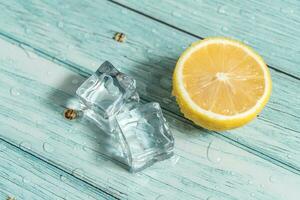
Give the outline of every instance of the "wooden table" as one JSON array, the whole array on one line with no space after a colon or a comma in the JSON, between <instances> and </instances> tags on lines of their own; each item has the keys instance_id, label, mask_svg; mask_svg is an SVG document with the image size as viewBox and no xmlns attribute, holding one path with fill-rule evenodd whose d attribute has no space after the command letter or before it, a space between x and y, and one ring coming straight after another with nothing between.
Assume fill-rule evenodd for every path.
<instances>
[{"instance_id":1,"label":"wooden table","mask_svg":"<svg viewBox=\"0 0 300 200\"><path fill-rule=\"evenodd\" d=\"M77 200L96 199L188 199L223 199L271 199L300 199L300 26L300 2L296 0L254 0L248 1L212 0L150 0L146 1L132 0L104 1L70 0L61 1L55 0L1 0L0 5L0 168L0 200L14 197L18 200L63 199ZM176 61L185 48L194 41L210 36L229 36L247 43L258 51L265 59L271 71L273 83L273 92L270 101L260 116L249 124L236 130L221 132L213 132L198 128L182 117L171 93L171 77ZM92 131L78 122L65 120L62 115L67 101L81 82L93 72L104 60L109 60L122 71L137 79L138 90L144 102L153 101L160 102L175 138L175 157L158 163L137 174L132 174L103 157L98 149L102 142L97 139L97 131ZM125 33L126 41L122 43L115 41L112 37L118 32Z\"/></svg>"}]
</instances>

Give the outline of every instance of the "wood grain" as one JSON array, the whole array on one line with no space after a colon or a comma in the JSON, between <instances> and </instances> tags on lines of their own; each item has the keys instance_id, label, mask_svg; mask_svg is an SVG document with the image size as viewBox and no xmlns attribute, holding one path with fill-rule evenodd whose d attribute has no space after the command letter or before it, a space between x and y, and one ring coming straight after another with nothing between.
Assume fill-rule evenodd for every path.
<instances>
[{"instance_id":1,"label":"wood grain","mask_svg":"<svg viewBox=\"0 0 300 200\"><path fill-rule=\"evenodd\" d=\"M264 57L268 64L275 68L288 73L293 76L300 78L300 41L299 37L300 31L300 2L292 0L283 1L279 0L266 0L262 1L256 0L247 1L243 0L212 0L214 1L200 0L191 1L187 0L177 1L168 0L159 2L152 0L144 2L137 0L115 0L115 1L147 15L191 34L202 37L217 36L226 36L235 38L245 42L255 48Z\"/></svg>"},{"instance_id":2,"label":"wood grain","mask_svg":"<svg viewBox=\"0 0 300 200\"><path fill-rule=\"evenodd\" d=\"M81 121L74 121L64 120L62 114L66 104L72 105L72 96L78 85L84 80L83 76L70 70L63 64L59 65L40 57L22 45L21 47L12 44L0 39L0 49L6 49L0 53L0 84L5 87L0 87L0 135L4 140L19 146L23 150L30 153L87 182L121 199L205 199L209 198L224 199L297 199L299 192L300 177L291 172L272 164L225 141L214 134L209 134L205 131L176 119L177 115L164 111L176 140L175 149L175 155L172 159L158 163L140 173L131 174L106 158L102 153L102 142L106 139L98 129Z\"/></svg>"},{"instance_id":3,"label":"wood grain","mask_svg":"<svg viewBox=\"0 0 300 200\"><path fill-rule=\"evenodd\" d=\"M4 2L0 3L1 12L0 31L6 40L10 38L18 43L27 43L30 47L29 51L35 51L40 55L52 60L65 63L65 67L75 72L86 76L96 69L98 65L105 60L109 60L123 71L133 76L138 82L138 89L143 99L150 101L158 101L167 110L179 114L178 108L171 95L171 76L176 60L180 54L196 38L154 21L111 3L102 1L88 2L66 1L62 7L57 7L57 1L46 2L36 1L30 4L26 4L21 1L10 1L10 3ZM274 88L271 100L262 114L257 120L243 128L221 134L231 142L238 146L269 160L290 170L299 170L300 148L299 135L300 125L299 121L300 99L296 98L300 91L298 80L276 71L271 70ZM125 43L118 43L112 39L116 31L127 34L127 39ZM290 68L294 68L291 64Z\"/></svg>"},{"instance_id":4,"label":"wood grain","mask_svg":"<svg viewBox=\"0 0 300 200\"><path fill-rule=\"evenodd\" d=\"M35 200L72 199L76 200L89 199L115 199L99 190L83 182L55 167L48 164L33 156L22 151L18 148L0 139L0 199L6 200L9 197L22 200L28 200L26 199Z\"/></svg>"}]
</instances>

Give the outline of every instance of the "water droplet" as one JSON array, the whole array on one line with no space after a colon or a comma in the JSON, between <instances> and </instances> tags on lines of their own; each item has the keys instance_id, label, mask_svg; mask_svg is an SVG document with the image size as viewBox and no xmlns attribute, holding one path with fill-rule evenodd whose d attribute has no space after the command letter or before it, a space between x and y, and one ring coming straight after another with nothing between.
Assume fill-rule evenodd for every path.
<instances>
[{"instance_id":1,"label":"water droplet","mask_svg":"<svg viewBox=\"0 0 300 200\"><path fill-rule=\"evenodd\" d=\"M60 176L60 180L64 182L68 179L65 177L66 176L61 175Z\"/></svg>"},{"instance_id":2,"label":"water droplet","mask_svg":"<svg viewBox=\"0 0 300 200\"><path fill-rule=\"evenodd\" d=\"M235 175L235 172L231 171L230 173L231 175Z\"/></svg>"},{"instance_id":3,"label":"water droplet","mask_svg":"<svg viewBox=\"0 0 300 200\"><path fill-rule=\"evenodd\" d=\"M79 80L77 79L73 79L72 82L72 84L77 85L79 82Z\"/></svg>"},{"instance_id":4,"label":"water droplet","mask_svg":"<svg viewBox=\"0 0 300 200\"><path fill-rule=\"evenodd\" d=\"M172 15L176 17L181 17L181 14L175 11L174 12L173 10Z\"/></svg>"},{"instance_id":5,"label":"water droplet","mask_svg":"<svg viewBox=\"0 0 300 200\"><path fill-rule=\"evenodd\" d=\"M293 157L289 154L288 153L287 158L291 159L289 158L291 158Z\"/></svg>"},{"instance_id":6,"label":"water droplet","mask_svg":"<svg viewBox=\"0 0 300 200\"><path fill-rule=\"evenodd\" d=\"M149 49L147 49L147 53L153 53L153 50Z\"/></svg>"},{"instance_id":7,"label":"water droplet","mask_svg":"<svg viewBox=\"0 0 300 200\"><path fill-rule=\"evenodd\" d=\"M50 144L46 143L44 143L43 146L44 151L49 152L49 153L54 151L54 149Z\"/></svg>"},{"instance_id":8,"label":"water droplet","mask_svg":"<svg viewBox=\"0 0 300 200\"><path fill-rule=\"evenodd\" d=\"M7 147L4 145L0 143L0 152L6 151L5 150Z\"/></svg>"},{"instance_id":9,"label":"water droplet","mask_svg":"<svg viewBox=\"0 0 300 200\"><path fill-rule=\"evenodd\" d=\"M22 177L22 181L25 185L26 184L30 183L30 180L24 177Z\"/></svg>"},{"instance_id":10,"label":"water droplet","mask_svg":"<svg viewBox=\"0 0 300 200\"><path fill-rule=\"evenodd\" d=\"M72 173L74 175L80 176L84 176L84 171L82 169L78 168L77 168L73 170Z\"/></svg>"},{"instance_id":11,"label":"water droplet","mask_svg":"<svg viewBox=\"0 0 300 200\"><path fill-rule=\"evenodd\" d=\"M218 9L218 13L222 14L226 14L226 6L220 6Z\"/></svg>"},{"instance_id":12,"label":"water droplet","mask_svg":"<svg viewBox=\"0 0 300 200\"><path fill-rule=\"evenodd\" d=\"M255 12L251 12L247 10L241 9L239 12L240 14L248 19L250 19L255 20L256 18L254 14L255 14Z\"/></svg>"},{"instance_id":13,"label":"water droplet","mask_svg":"<svg viewBox=\"0 0 300 200\"><path fill-rule=\"evenodd\" d=\"M254 197L255 195L255 193L251 193L251 196Z\"/></svg>"},{"instance_id":14,"label":"water droplet","mask_svg":"<svg viewBox=\"0 0 300 200\"><path fill-rule=\"evenodd\" d=\"M122 12L124 14L128 14L128 11L126 9L122 9L121 13Z\"/></svg>"},{"instance_id":15,"label":"water droplet","mask_svg":"<svg viewBox=\"0 0 300 200\"><path fill-rule=\"evenodd\" d=\"M274 176L270 176L269 179L269 181L273 183L277 181L276 177Z\"/></svg>"},{"instance_id":16,"label":"water droplet","mask_svg":"<svg viewBox=\"0 0 300 200\"><path fill-rule=\"evenodd\" d=\"M250 180L249 179L247 183L250 185L254 184L252 183L254 182Z\"/></svg>"},{"instance_id":17,"label":"water droplet","mask_svg":"<svg viewBox=\"0 0 300 200\"><path fill-rule=\"evenodd\" d=\"M214 163L218 163L222 160L221 159L218 155L218 150L215 149L215 150L212 148L213 142L212 140L208 145L207 149L206 154L208 160Z\"/></svg>"},{"instance_id":18,"label":"water droplet","mask_svg":"<svg viewBox=\"0 0 300 200\"><path fill-rule=\"evenodd\" d=\"M61 21L60 20L57 24L57 25L59 28L63 28L64 27L64 23Z\"/></svg>"},{"instance_id":19,"label":"water droplet","mask_svg":"<svg viewBox=\"0 0 300 200\"><path fill-rule=\"evenodd\" d=\"M92 65L94 67L96 67L98 64L96 62L92 62L91 66Z\"/></svg>"},{"instance_id":20,"label":"water droplet","mask_svg":"<svg viewBox=\"0 0 300 200\"><path fill-rule=\"evenodd\" d=\"M280 11L285 14L289 15L290 14L294 14L294 10L290 8L285 7L281 7L283 8L280 8Z\"/></svg>"},{"instance_id":21,"label":"water droplet","mask_svg":"<svg viewBox=\"0 0 300 200\"><path fill-rule=\"evenodd\" d=\"M158 43L156 43L155 46L158 47L161 45Z\"/></svg>"},{"instance_id":22,"label":"water droplet","mask_svg":"<svg viewBox=\"0 0 300 200\"><path fill-rule=\"evenodd\" d=\"M53 75L51 74L53 73L49 71L45 73L47 74L47 76Z\"/></svg>"},{"instance_id":23,"label":"water droplet","mask_svg":"<svg viewBox=\"0 0 300 200\"><path fill-rule=\"evenodd\" d=\"M228 32L229 29L225 26L224 26L220 28L222 29L221 30L224 32Z\"/></svg>"},{"instance_id":24,"label":"water droplet","mask_svg":"<svg viewBox=\"0 0 300 200\"><path fill-rule=\"evenodd\" d=\"M19 146L20 148L25 149L31 149L31 143L27 141L24 141L20 143Z\"/></svg>"},{"instance_id":25,"label":"water droplet","mask_svg":"<svg viewBox=\"0 0 300 200\"><path fill-rule=\"evenodd\" d=\"M27 27L26 26L24 30L26 34L30 33L31 30Z\"/></svg>"},{"instance_id":26,"label":"water droplet","mask_svg":"<svg viewBox=\"0 0 300 200\"><path fill-rule=\"evenodd\" d=\"M197 11L193 11L192 14L197 15L199 13Z\"/></svg>"},{"instance_id":27,"label":"water droplet","mask_svg":"<svg viewBox=\"0 0 300 200\"><path fill-rule=\"evenodd\" d=\"M67 48L70 50L74 48L74 46L69 44L68 46L67 44Z\"/></svg>"},{"instance_id":28,"label":"water droplet","mask_svg":"<svg viewBox=\"0 0 300 200\"><path fill-rule=\"evenodd\" d=\"M156 29L152 29L151 32L153 33L157 33L157 30Z\"/></svg>"},{"instance_id":29,"label":"water droplet","mask_svg":"<svg viewBox=\"0 0 300 200\"><path fill-rule=\"evenodd\" d=\"M90 150L89 149L89 147L85 146L83 146L83 150L86 151Z\"/></svg>"},{"instance_id":30,"label":"water droplet","mask_svg":"<svg viewBox=\"0 0 300 200\"><path fill-rule=\"evenodd\" d=\"M244 43L248 45L249 45L249 41L245 40L243 40Z\"/></svg>"},{"instance_id":31,"label":"water droplet","mask_svg":"<svg viewBox=\"0 0 300 200\"><path fill-rule=\"evenodd\" d=\"M185 178L182 178L181 180L182 184L183 184L187 186L191 186L192 184L193 183L189 180Z\"/></svg>"},{"instance_id":32,"label":"water droplet","mask_svg":"<svg viewBox=\"0 0 300 200\"><path fill-rule=\"evenodd\" d=\"M84 38L87 38L85 39L89 38L89 33L85 33L84 36Z\"/></svg>"},{"instance_id":33,"label":"water droplet","mask_svg":"<svg viewBox=\"0 0 300 200\"><path fill-rule=\"evenodd\" d=\"M265 186L262 184L260 184L260 188L264 188Z\"/></svg>"}]
</instances>

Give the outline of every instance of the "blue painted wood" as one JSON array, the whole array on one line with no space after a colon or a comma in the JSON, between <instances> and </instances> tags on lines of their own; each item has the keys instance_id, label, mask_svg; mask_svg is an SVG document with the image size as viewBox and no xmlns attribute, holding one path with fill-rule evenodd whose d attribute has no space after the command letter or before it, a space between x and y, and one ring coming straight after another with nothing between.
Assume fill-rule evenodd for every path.
<instances>
[{"instance_id":1,"label":"blue painted wood","mask_svg":"<svg viewBox=\"0 0 300 200\"><path fill-rule=\"evenodd\" d=\"M6 200L8 197L25 200L27 199L36 200L71 199L75 200L92 199L115 199L99 190L77 179L71 175L64 172L48 164L33 156L22 151L18 148L0 139L0 199Z\"/></svg>"},{"instance_id":2,"label":"blue painted wood","mask_svg":"<svg viewBox=\"0 0 300 200\"><path fill-rule=\"evenodd\" d=\"M115 0L115 1L154 18L197 36L203 37L214 36L226 36L235 38L245 42L255 48L264 57L268 64L278 69L300 78L300 47L300 41L299 37L300 33L300 5L299 1L291 0L281 1L283 0L266 0L262 1L254 0L249 1L243 0L199 0L191 1L187 0L175 1L169 0L158 2L154 0L145 1L133 0Z\"/></svg>"},{"instance_id":3,"label":"blue painted wood","mask_svg":"<svg viewBox=\"0 0 300 200\"><path fill-rule=\"evenodd\" d=\"M222 199L297 199L299 179L295 174L299 173L299 150L298 146L299 118L299 100L294 98L298 93L298 81L283 74L272 71L275 86L271 102L261 117L248 126L219 136L213 133L209 135L205 131L186 124L182 118L169 112L178 113L177 107L170 95L170 79L173 67L178 56L195 38L125 9L114 4L102 1L89 2L85 1L67 1L60 7L58 1L45 2L35 1L30 3L16 0L0 2L0 33L5 40L16 41L20 48L1 42L1 85L5 85L1 90L1 130L10 134L0 134L6 140L18 145L24 150L45 159L61 168L90 183L121 198L140 199L156 198L191 199L214 197ZM156 100L162 104L176 138L176 157L172 160L160 163L145 171L136 175L129 174L101 156L101 140L97 140L97 132L86 129L84 125L71 123L63 120L61 116L65 102L74 92L76 85L71 82L81 82L84 78L78 74L87 75L97 68L98 64L107 59L110 60L121 69L138 79L139 90L145 100ZM127 36L127 41L121 44L111 40L116 31L124 32ZM232 145L241 147L294 172L288 172ZM40 58L33 51L46 58L51 58L56 64ZM55 151L44 149L44 143ZM29 47L21 43L29 43Z\"/></svg>"},{"instance_id":4,"label":"blue painted wood","mask_svg":"<svg viewBox=\"0 0 300 200\"><path fill-rule=\"evenodd\" d=\"M78 73L85 74L90 73L96 69L99 64L105 60L109 60L118 67L138 80L138 89L143 99L150 101L158 101L167 110L179 114L177 105L171 95L171 75L177 58L187 45L194 41L196 37L193 37L118 6L112 3L102 1L80 3L75 1L66 1L64 6L59 7L57 1L45 2L36 1L30 5L21 1L10 1L10 3L5 3L0 4L3 11L0 15L3 20L0 29L5 38L9 37L27 43L38 50L47 54L41 54L48 58L66 63L66 67ZM288 170L299 170L300 148L299 149L300 140L298 136L300 128L299 118L300 98L295 98L299 93L299 81L284 74L271 70L274 86L271 100L262 114L257 120L247 126L228 133L221 133L225 138L239 146L279 165L283 162ZM118 30L127 34L127 41L121 44L111 39Z\"/></svg>"},{"instance_id":5,"label":"blue painted wood","mask_svg":"<svg viewBox=\"0 0 300 200\"><path fill-rule=\"evenodd\" d=\"M63 109L76 88L85 78L67 68L63 63L57 64L38 56L24 45L17 46L0 39L0 49L6 49L0 53L0 85L5 86L0 88L0 137L18 146L23 150L43 159L102 190L112 194L117 197L123 199L205 199L209 198L226 199L296 199L299 195L298 185L300 184L300 178L294 173L272 164L225 141L216 134L209 134L203 130L194 127L177 119L177 115L164 111L176 139L175 150L176 157L157 164L138 174L131 174L103 157L101 149L104 138L93 127L78 121L63 120Z\"/></svg>"}]
</instances>

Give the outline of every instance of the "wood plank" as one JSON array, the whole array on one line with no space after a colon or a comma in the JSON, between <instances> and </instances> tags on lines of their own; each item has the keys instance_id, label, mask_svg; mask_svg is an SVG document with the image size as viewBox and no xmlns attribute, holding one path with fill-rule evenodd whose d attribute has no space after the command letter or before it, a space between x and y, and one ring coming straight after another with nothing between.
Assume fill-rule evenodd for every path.
<instances>
[{"instance_id":1,"label":"wood plank","mask_svg":"<svg viewBox=\"0 0 300 200\"><path fill-rule=\"evenodd\" d=\"M130 11L107 2L101 1L79 3L78 1L67 1L63 7L56 6L56 1L46 2L36 1L30 4L15 0L8 3L4 2L0 3L1 13L0 29L5 38L10 37L16 40L28 43L42 56L56 60L66 63L65 67L85 75L95 70L99 64L106 60L110 60L123 71L133 76L138 82L138 89L142 97L147 100L160 102L165 109L178 114L178 108L171 95L171 74L177 58L186 46L195 40L195 38ZM283 163L288 164L290 168L299 170L300 150L300 139L298 135L300 130L299 115L300 111L299 98L295 98L299 93L299 81L276 71L271 70L274 85L271 100L262 114L257 120L243 128L226 133L222 133L223 136L235 141L242 147L278 164ZM111 39L117 31L124 32L127 36L127 41L121 44ZM88 15L82 13L90 13Z\"/></svg>"},{"instance_id":2,"label":"wood plank","mask_svg":"<svg viewBox=\"0 0 300 200\"><path fill-rule=\"evenodd\" d=\"M0 139L0 199L6 200L9 196L16 199L46 200L61 199L72 199L76 200L89 199L115 199L102 191L97 189L60 170L55 167L50 165L10 144ZM10 132L6 132L7 135Z\"/></svg>"},{"instance_id":3,"label":"wood plank","mask_svg":"<svg viewBox=\"0 0 300 200\"><path fill-rule=\"evenodd\" d=\"M289 0L285 1L277 0L268 1L253 0L249 1L229 0L222 0L208 1L204 0L188 1L190 0L176 1L168 0L159 2L152 0L144 2L137 0L114 0L117 2L154 18L162 21L190 33L201 37L218 36L226 36L235 38L241 40L255 48L265 59L268 64L278 69L300 78L300 53L299 49L300 41L299 37L300 33L300 5L299 1Z\"/></svg>"},{"instance_id":4,"label":"wood plank","mask_svg":"<svg viewBox=\"0 0 300 200\"><path fill-rule=\"evenodd\" d=\"M294 173L272 164L219 138L217 135L208 133L176 119L172 114L166 111L165 115L170 125L176 141L175 146L175 155L172 159L161 162L137 174L131 174L105 158L102 154L102 143L104 137L99 130L90 124L78 121L72 121L64 120L62 114L67 103L71 101L77 86L84 80L83 76L68 69L63 65L58 65L31 52L23 46L19 47L0 39L0 46L1 51L0 58L0 91L0 137L18 146L25 151L43 159L85 181L121 199L205 199L209 198L224 199L297 199L300 194L298 187L300 183L300 177Z\"/></svg>"}]
</instances>

